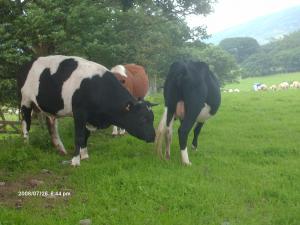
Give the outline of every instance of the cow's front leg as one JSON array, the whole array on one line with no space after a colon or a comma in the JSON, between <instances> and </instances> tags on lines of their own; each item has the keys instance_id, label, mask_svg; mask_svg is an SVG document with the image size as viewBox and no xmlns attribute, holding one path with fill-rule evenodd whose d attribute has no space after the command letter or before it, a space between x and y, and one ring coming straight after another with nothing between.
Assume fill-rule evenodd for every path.
<instances>
[{"instance_id":1,"label":"cow's front leg","mask_svg":"<svg viewBox=\"0 0 300 225\"><path fill-rule=\"evenodd\" d=\"M112 136L117 136L118 134L118 127L117 126L113 126Z\"/></svg>"},{"instance_id":2,"label":"cow's front leg","mask_svg":"<svg viewBox=\"0 0 300 225\"><path fill-rule=\"evenodd\" d=\"M71 165L74 166L78 166L80 165L81 153L84 155L85 151L87 153L86 147L86 143L87 139L86 136L86 113L82 110L75 110L77 111L73 111L74 122L75 128L75 148L74 157L72 158Z\"/></svg>"},{"instance_id":3,"label":"cow's front leg","mask_svg":"<svg viewBox=\"0 0 300 225\"><path fill-rule=\"evenodd\" d=\"M179 142L181 151L181 155L182 163L185 165L191 165L191 163L189 160L187 148L187 143L188 135L190 131L192 128L197 116L197 114L193 115L187 116L181 121L181 124L178 130Z\"/></svg>"},{"instance_id":4,"label":"cow's front leg","mask_svg":"<svg viewBox=\"0 0 300 225\"><path fill-rule=\"evenodd\" d=\"M197 150L198 144L198 138L202 128L204 124L205 123L199 122L198 121L194 129L194 135L192 143L192 148L195 150Z\"/></svg>"},{"instance_id":5,"label":"cow's front leg","mask_svg":"<svg viewBox=\"0 0 300 225\"><path fill-rule=\"evenodd\" d=\"M26 141L28 141L29 137L29 132L31 124L31 117L32 107L30 106L28 107L24 105L21 106L22 123L22 130L23 136Z\"/></svg>"}]
</instances>

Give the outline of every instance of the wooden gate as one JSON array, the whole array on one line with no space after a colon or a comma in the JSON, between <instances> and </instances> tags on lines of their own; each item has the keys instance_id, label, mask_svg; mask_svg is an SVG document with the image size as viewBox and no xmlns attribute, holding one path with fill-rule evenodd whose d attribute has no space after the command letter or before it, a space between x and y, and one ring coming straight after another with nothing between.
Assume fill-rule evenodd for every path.
<instances>
[{"instance_id":1,"label":"wooden gate","mask_svg":"<svg viewBox=\"0 0 300 225\"><path fill-rule=\"evenodd\" d=\"M0 133L20 133L20 122L19 118L17 121L12 121L6 120L5 115L1 109L0 110Z\"/></svg>"}]
</instances>

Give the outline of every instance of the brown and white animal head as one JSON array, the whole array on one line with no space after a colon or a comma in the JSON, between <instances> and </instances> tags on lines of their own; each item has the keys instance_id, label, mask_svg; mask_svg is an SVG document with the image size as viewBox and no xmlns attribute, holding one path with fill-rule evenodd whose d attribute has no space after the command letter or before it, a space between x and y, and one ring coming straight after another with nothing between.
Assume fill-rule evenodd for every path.
<instances>
[{"instance_id":1,"label":"brown and white animal head","mask_svg":"<svg viewBox=\"0 0 300 225\"><path fill-rule=\"evenodd\" d=\"M126 74L128 73L126 69L123 65L117 65L111 69L111 71L124 87L132 94L133 90L131 78L132 79L129 75Z\"/></svg>"},{"instance_id":2,"label":"brown and white animal head","mask_svg":"<svg viewBox=\"0 0 300 225\"><path fill-rule=\"evenodd\" d=\"M123 65L118 65L112 68L111 71L123 85L132 95L133 96L138 99L143 99L146 95L148 91L149 87L149 80L144 68L142 66L135 64L127 64Z\"/></svg>"}]
</instances>

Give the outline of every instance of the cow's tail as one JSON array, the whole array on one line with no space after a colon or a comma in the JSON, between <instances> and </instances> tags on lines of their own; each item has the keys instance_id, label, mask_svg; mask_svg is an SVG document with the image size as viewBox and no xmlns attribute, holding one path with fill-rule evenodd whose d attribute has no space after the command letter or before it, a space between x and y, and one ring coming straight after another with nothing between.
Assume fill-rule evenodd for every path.
<instances>
[{"instance_id":1,"label":"cow's tail","mask_svg":"<svg viewBox=\"0 0 300 225\"><path fill-rule=\"evenodd\" d=\"M163 157L162 152L162 148L164 137L165 139L166 129L167 113L168 109L169 108L165 107L165 110L162 116L161 120L157 129L155 143L156 147L156 151L157 153L160 157L161 158Z\"/></svg>"}]
</instances>

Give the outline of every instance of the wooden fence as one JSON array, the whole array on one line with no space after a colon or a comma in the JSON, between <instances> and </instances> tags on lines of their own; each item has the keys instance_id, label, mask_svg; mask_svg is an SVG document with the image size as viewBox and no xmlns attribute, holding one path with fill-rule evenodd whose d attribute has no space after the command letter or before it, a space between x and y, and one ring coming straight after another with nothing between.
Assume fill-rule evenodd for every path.
<instances>
[{"instance_id":1,"label":"wooden fence","mask_svg":"<svg viewBox=\"0 0 300 225\"><path fill-rule=\"evenodd\" d=\"M14 134L20 133L20 122L19 118L17 121L10 121L5 118L5 114L0 110L0 134L3 133L16 133Z\"/></svg>"}]
</instances>

